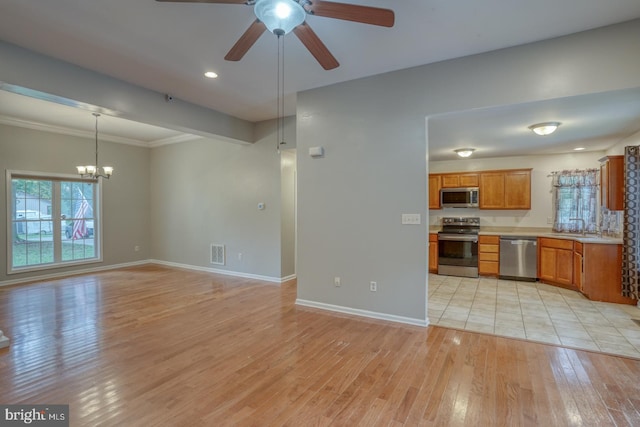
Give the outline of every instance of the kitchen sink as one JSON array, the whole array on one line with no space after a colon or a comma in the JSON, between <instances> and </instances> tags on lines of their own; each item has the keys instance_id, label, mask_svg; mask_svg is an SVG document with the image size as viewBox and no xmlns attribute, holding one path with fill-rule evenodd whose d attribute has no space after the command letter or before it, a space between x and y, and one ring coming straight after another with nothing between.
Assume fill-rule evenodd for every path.
<instances>
[{"instance_id":1,"label":"kitchen sink","mask_svg":"<svg viewBox=\"0 0 640 427\"><path fill-rule=\"evenodd\" d=\"M609 236L600 236L593 234L589 234L583 235L579 233L560 232L544 233L544 237L562 238L578 240L579 241L589 243L596 243L600 242L605 243L615 242L619 242L622 238L618 238Z\"/></svg>"}]
</instances>

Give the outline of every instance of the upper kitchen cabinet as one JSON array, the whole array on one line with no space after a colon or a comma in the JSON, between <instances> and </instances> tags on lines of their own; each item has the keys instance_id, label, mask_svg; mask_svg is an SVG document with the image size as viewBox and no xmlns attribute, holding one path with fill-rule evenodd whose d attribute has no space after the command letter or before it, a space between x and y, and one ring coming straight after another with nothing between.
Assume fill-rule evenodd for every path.
<instances>
[{"instance_id":1,"label":"upper kitchen cabinet","mask_svg":"<svg viewBox=\"0 0 640 427\"><path fill-rule=\"evenodd\" d=\"M448 174L441 174L441 180L442 188L478 187L479 183L479 178L477 173L456 173L452 174L446 173Z\"/></svg>"},{"instance_id":2,"label":"upper kitchen cabinet","mask_svg":"<svg viewBox=\"0 0 640 427\"><path fill-rule=\"evenodd\" d=\"M429 186L429 209L441 209L440 202L440 190L442 187L442 182L441 175L434 174L430 174L428 182Z\"/></svg>"},{"instance_id":3,"label":"upper kitchen cabinet","mask_svg":"<svg viewBox=\"0 0 640 427\"><path fill-rule=\"evenodd\" d=\"M517 170L502 170L481 172L479 183L480 209L514 209L518 210L522 209L527 210L531 208L531 169L519 169Z\"/></svg>"},{"instance_id":4,"label":"upper kitchen cabinet","mask_svg":"<svg viewBox=\"0 0 640 427\"><path fill-rule=\"evenodd\" d=\"M600 172L601 206L611 210L623 210L624 184L624 156L608 156L601 159Z\"/></svg>"}]
</instances>

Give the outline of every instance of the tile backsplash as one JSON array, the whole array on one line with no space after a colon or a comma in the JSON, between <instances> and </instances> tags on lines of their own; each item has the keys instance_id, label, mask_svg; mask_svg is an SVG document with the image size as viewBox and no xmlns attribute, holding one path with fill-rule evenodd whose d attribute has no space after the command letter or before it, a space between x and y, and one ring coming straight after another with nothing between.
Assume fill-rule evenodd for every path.
<instances>
[{"instance_id":1,"label":"tile backsplash","mask_svg":"<svg viewBox=\"0 0 640 427\"><path fill-rule=\"evenodd\" d=\"M615 236L618 237L622 235L623 227L623 211L611 211L605 208L601 208L600 220L599 229L601 230L603 235Z\"/></svg>"}]
</instances>

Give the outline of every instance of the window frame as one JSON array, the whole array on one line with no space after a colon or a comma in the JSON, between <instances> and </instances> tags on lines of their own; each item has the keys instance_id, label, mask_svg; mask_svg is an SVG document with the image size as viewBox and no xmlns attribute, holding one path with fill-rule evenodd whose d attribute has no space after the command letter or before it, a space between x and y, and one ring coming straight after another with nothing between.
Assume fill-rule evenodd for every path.
<instances>
[{"instance_id":1,"label":"window frame","mask_svg":"<svg viewBox=\"0 0 640 427\"><path fill-rule=\"evenodd\" d=\"M6 170L6 192L5 196L6 206L6 219L7 275L55 269L73 266L91 264L103 262L102 231L102 184L101 180L84 179L72 174L49 173L18 170ZM13 263L12 197L12 183L13 179L49 180L59 182L78 182L95 184L93 197L94 201L93 212L94 230L93 234L94 244L94 257L81 259L15 267ZM62 233L60 221L55 221L56 213L60 217L60 206L61 202L59 191L53 191L52 198L52 233L54 246L62 244ZM54 208L54 204L59 205ZM56 240L56 234L59 240Z\"/></svg>"},{"instance_id":2,"label":"window frame","mask_svg":"<svg viewBox=\"0 0 640 427\"><path fill-rule=\"evenodd\" d=\"M598 204L600 187L599 182L599 169L577 169L552 172L552 190L553 224L552 229L554 232L575 233L594 233L598 231ZM568 223L559 221L566 215L561 215L561 207L559 203L559 192L564 190L571 190L566 193L570 195L575 194L578 204L572 206L572 210L575 210L575 214L570 214L568 220L572 216L584 220L584 231L581 225L576 223L574 227L567 227ZM560 184L559 180L563 177L585 176L592 173L593 184L589 185L572 185ZM590 211L584 210L584 200L590 200L584 198L584 193L583 188L590 188L595 203L593 206L589 205ZM593 222L589 219L593 216Z\"/></svg>"}]
</instances>

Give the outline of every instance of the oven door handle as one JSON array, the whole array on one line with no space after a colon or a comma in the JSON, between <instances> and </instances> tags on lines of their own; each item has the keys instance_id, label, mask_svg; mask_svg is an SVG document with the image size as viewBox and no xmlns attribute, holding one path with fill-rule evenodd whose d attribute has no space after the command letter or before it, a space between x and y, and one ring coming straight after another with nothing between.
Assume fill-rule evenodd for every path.
<instances>
[{"instance_id":1,"label":"oven door handle","mask_svg":"<svg viewBox=\"0 0 640 427\"><path fill-rule=\"evenodd\" d=\"M478 242L478 236L462 235L438 235L438 240L447 241L470 241L476 243Z\"/></svg>"}]
</instances>

